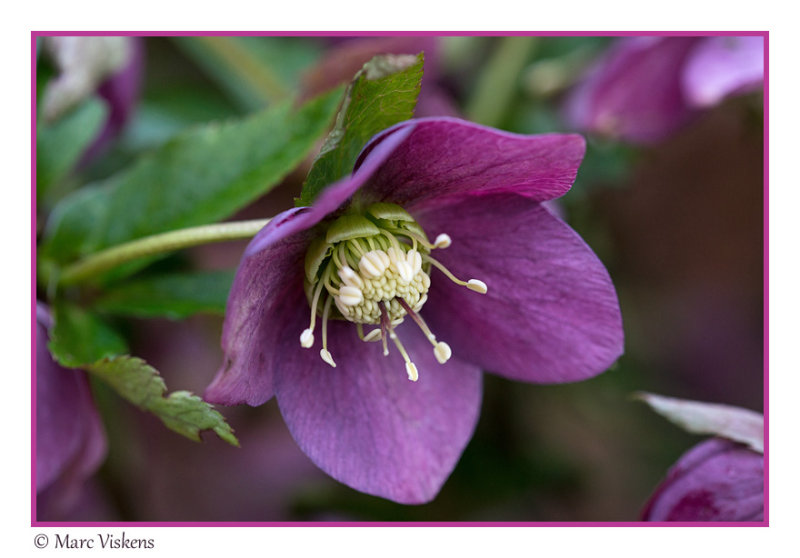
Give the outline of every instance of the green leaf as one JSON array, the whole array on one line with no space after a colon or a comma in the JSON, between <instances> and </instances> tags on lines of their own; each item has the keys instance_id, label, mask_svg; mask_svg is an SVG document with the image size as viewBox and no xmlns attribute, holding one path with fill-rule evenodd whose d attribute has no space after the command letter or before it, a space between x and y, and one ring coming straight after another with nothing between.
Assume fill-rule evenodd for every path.
<instances>
[{"instance_id":1,"label":"green leaf","mask_svg":"<svg viewBox=\"0 0 800 558\"><path fill-rule=\"evenodd\" d=\"M171 230L215 222L227 217L268 191L305 158L329 125L338 104L341 91L335 90L294 110L287 102L239 121L211 124L185 132L122 172L106 180L84 188L63 200L54 210L46 229L42 255L59 263L65 263L92 252L138 238Z\"/></svg>"},{"instance_id":2,"label":"green leaf","mask_svg":"<svg viewBox=\"0 0 800 558\"><path fill-rule=\"evenodd\" d=\"M343 105L337 117L336 124L326 140L307 177L297 206L309 206L325 187L350 173L361 150L370 138L379 132L402 121L412 118L420 89L423 69L423 55L380 55L367 62L348 87Z\"/></svg>"},{"instance_id":3,"label":"green leaf","mask_svg":"<svg viewBox=\"0 0 800 558\"><path fill-rule=\"evenodd\" d=\"M36 161L37 199L76 166L80 157L98 134L107 114L106 105L98 99L90 98L55 123L49 124L40 118L38 122L36 138L37 144Z\"/></svg>"},{"instance_id":4,"label":"green leaf","mask_svg":"<svg viewBox=\"0 0 800 558\"><path fill-rule=\"evenodd\" d=\"M713 435L729 439L733 441L745 444L755 451L763 453L764 449L764 428L763 415L747 409L721 404L692 401L662 396L650 393L643 392L635 394L636 398L645 402L655 411L682 428L691 433Z\"/></svg>"},{"instance_id":5,"label":"green leaf","mask_svg":"<svg viewBox=\"0 0 800 558\"><path fill-rule=\"evenodd\" d=\"M223 440L232 445L239 446L238 440L222 415L201 398L186 391L176 391L165 397L167 388L158 371L139 358L128 356L123 356L107 359L102 359L84 368L110 386L122 397L143 410L153 413L161 419L168 428L195 441L201 441L200 431L212 430Z\"/></svg>"},{"instance_id":6,"label":"green leaf","mask_svg":"<svg viewBox=\"0 0 800 558\"><path fill-rule=\"evenodd\" d=\"M54 326L50 334L51 338L48 347L54 358L62 365L68 367L79 367L106 357L126 353L128 349L125 341L109 326L94 315L75 306L64 303L58 303L53 307Z\"/></svg>"},{"instance_id":7,"label":"green leaf","mask_svg":"<svg viewBox=\"0 0 800 558\"><path fill-rule=\"evenodd\" d=\"M235 274L233 270L209 272L173 274L130 280L110 287L93 306L98 310L122 315L146 318L151 317L165 317L173 319L181 319L199 313L224 314L228 294Z\"/></svg>"}]
</instances>

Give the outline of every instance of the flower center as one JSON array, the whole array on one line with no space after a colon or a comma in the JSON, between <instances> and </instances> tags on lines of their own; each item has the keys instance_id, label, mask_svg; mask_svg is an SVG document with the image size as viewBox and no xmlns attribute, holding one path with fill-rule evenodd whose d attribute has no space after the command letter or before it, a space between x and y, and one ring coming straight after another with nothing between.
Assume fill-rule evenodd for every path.
<instances>
[{"instance_id":1,"label":"flower center","mask_svg":"<svg viewBox=\"0 0 800 558\"><path fill-rule=\"evenodd\" d=\"M360 339L365 342L382 341L384 355L388 355L388 340L392 341L403 357L409 379L416 382L419 373L394 330L409 315L431 342L437 362L445 363L453 353L447 343L438 341L419 313L428 298L431 268L435 267L455 283L480 293L487 293L486 284L478 280L461 281L430 255L432 250L446 248L452 243L448 234L440 234L434 243L430 243L425 232L415 220L400 206L388 203L377 203L368 207L363 214L345 214L329 225L324 237L319 237L311 243L305 257L305 289L311 310L310 326L301 333L300 340L302 347L309 348L314 344L314 332L317 316L321 317L322 339L321 359L333 367L337 366L327 347L327 319L343 319L355 324ZM364 334L364 324L377 326Z\"/></svg>"}]
</instances>

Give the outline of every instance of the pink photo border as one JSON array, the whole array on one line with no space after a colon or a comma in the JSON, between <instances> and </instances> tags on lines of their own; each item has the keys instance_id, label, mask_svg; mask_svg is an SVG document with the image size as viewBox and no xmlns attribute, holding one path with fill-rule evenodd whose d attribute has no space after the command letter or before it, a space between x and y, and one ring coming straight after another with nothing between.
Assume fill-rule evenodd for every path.
<instances>
[{"instance_id":1,"label":"pink photo border","mask_svg":"<svg viewBox=\"0 0 800 558\"><path fill-rule=\"evenodd\" d=\"M31 527L310 527L363 527L367 526L442 527L712 527L769 527L769 226L769 31L600 31L594 32L554 31L542 32L520 31L474 31L466 32L428 31L329 31L243 31L231 32L209 31L31 31L31 340L31 360L32 364L31 387ZM627 36L761 36L764 40L764 127L763 178L764 182L763 203L763 317L764 321L763 338L764 450L764 520L757 522L656 522L631 521L609 522L596 521L578 522L151 522L51 522L36 520L36 332L36 128L36 46L38 37L65 36L132 36L155 37L188 36L258 36L303 37L325 36L338 37L407 36L540 36L545 37L590 36L622 37Z\"/></svg>"}]
</instances>

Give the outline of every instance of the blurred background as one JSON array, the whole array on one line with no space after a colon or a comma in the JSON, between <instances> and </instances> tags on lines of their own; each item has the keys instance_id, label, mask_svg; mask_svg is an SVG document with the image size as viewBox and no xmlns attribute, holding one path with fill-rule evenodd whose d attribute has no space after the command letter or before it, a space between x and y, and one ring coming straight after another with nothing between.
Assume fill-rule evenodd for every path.
<instances>
[{"instance_id":1,"label":"blurred background","mask_svg":"<svg viewBox=\"0 0 800 558\"><path fill-rule=\"evenodd\" d=\"M705 37L673 37L630 46L616 37L166 37L126 39L129 55L119 74L99 84L94 93L111 107L103 133L65 178L36 196L39 228L59 197L94 180L107 177L191 126L243 116L289 98L299 102L348 81L374 54L425 52L425 74L416 116L453 115L517 133L580 132L587 138L587 153L574 187L554 208L585 239L608 268L619 295L626 337L626 352L614 367L588 382L553 386L528 385L485 375L483 411L474 437L437 499L424 506L405 506L353 491L325 475L296 447L273 400L258 408L220 408L239 438L241 448L232 448L210 434L199 445L166 429L158 420L130 406L101 384L92 385L109 439L108 457L72 510L52 519L155 521L636 521L647 499L673 462L701 438L685 433L630 397L636 390L763 410L764 390L764 192L763 97L760 79L738 82L711 101L689 102L684 89L689 71L712 77L723 71L729 59L714 56L701 70L691 70L711 47ZM170 388L203 393L222 360L219 342L223 315L214 309L185 319L114 318L130 340L132 351L160 370ZM187 250L155 264L156 270L218 270L232 275L247 242L232 242ZM294 205L310 159L274 190L235 217L267 218ZM38 55L39 85L57 73L55 58L43 47Z\"/></svg>"}]
</instances>

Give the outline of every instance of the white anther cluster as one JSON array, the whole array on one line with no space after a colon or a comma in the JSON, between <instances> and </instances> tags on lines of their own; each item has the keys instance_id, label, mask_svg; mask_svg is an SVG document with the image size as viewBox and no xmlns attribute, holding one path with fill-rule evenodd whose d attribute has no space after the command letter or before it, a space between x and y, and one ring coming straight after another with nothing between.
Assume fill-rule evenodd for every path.
<instances>
[{"instance_id":1,"label":"white anther cluster","mask_svg":"<svg viewBox=\"0 0 800 558\"><path fill-rule=\"evenodd\" d=\"M364 254L358 263L358 272L346 266L337 271L342 284L334 298L334 302L344 318L352 322L367 324L380 324L381 314L379 303L383 303L390 320L395 321L404 317L407 313L397 299L402 297L416 312L424 304L430 284L430 277L422 269L422 258L417 250L411 249L407 251L390 247L388 250L373 250Z\"/></svg>"},{"instance_id":2,"label":"white anther cluster","mask_svg":"<svg viewBox=\"0 0 800 558\"><path fill-rule=\"evenodd\" d=\"M394 204L382 202L367 207L363 215L343 214L330 224L325 236L314 240L309 247L305 260L306 284L311 313L309 326L300 335L300 345L307 349L314 346L316 318L321 317L321 341L320 358L331 367L337 366L327 344L327 325L329 320L343 318L354 323L359 337L365 342L381 342L384 356L389 354L389 344L394 344L405 362L405 371L410 381L418 381L420 372L405 348L395 328L407 317L416 324L433 347L433 355L440 364L446 364L453 354L447 342L439 341L419 312L427 300L431 281L428 273L434 267L453 283L481 294L487 294L487 285L479 279L461 280L442 263L431 255L431 250L448 248L452 243L450 236L441 232L432 244L423 230L403 208ZM364 324L378 325L365 333ZM341 316L331 311L334 304Z\"/></svg>"}]
</instances>

